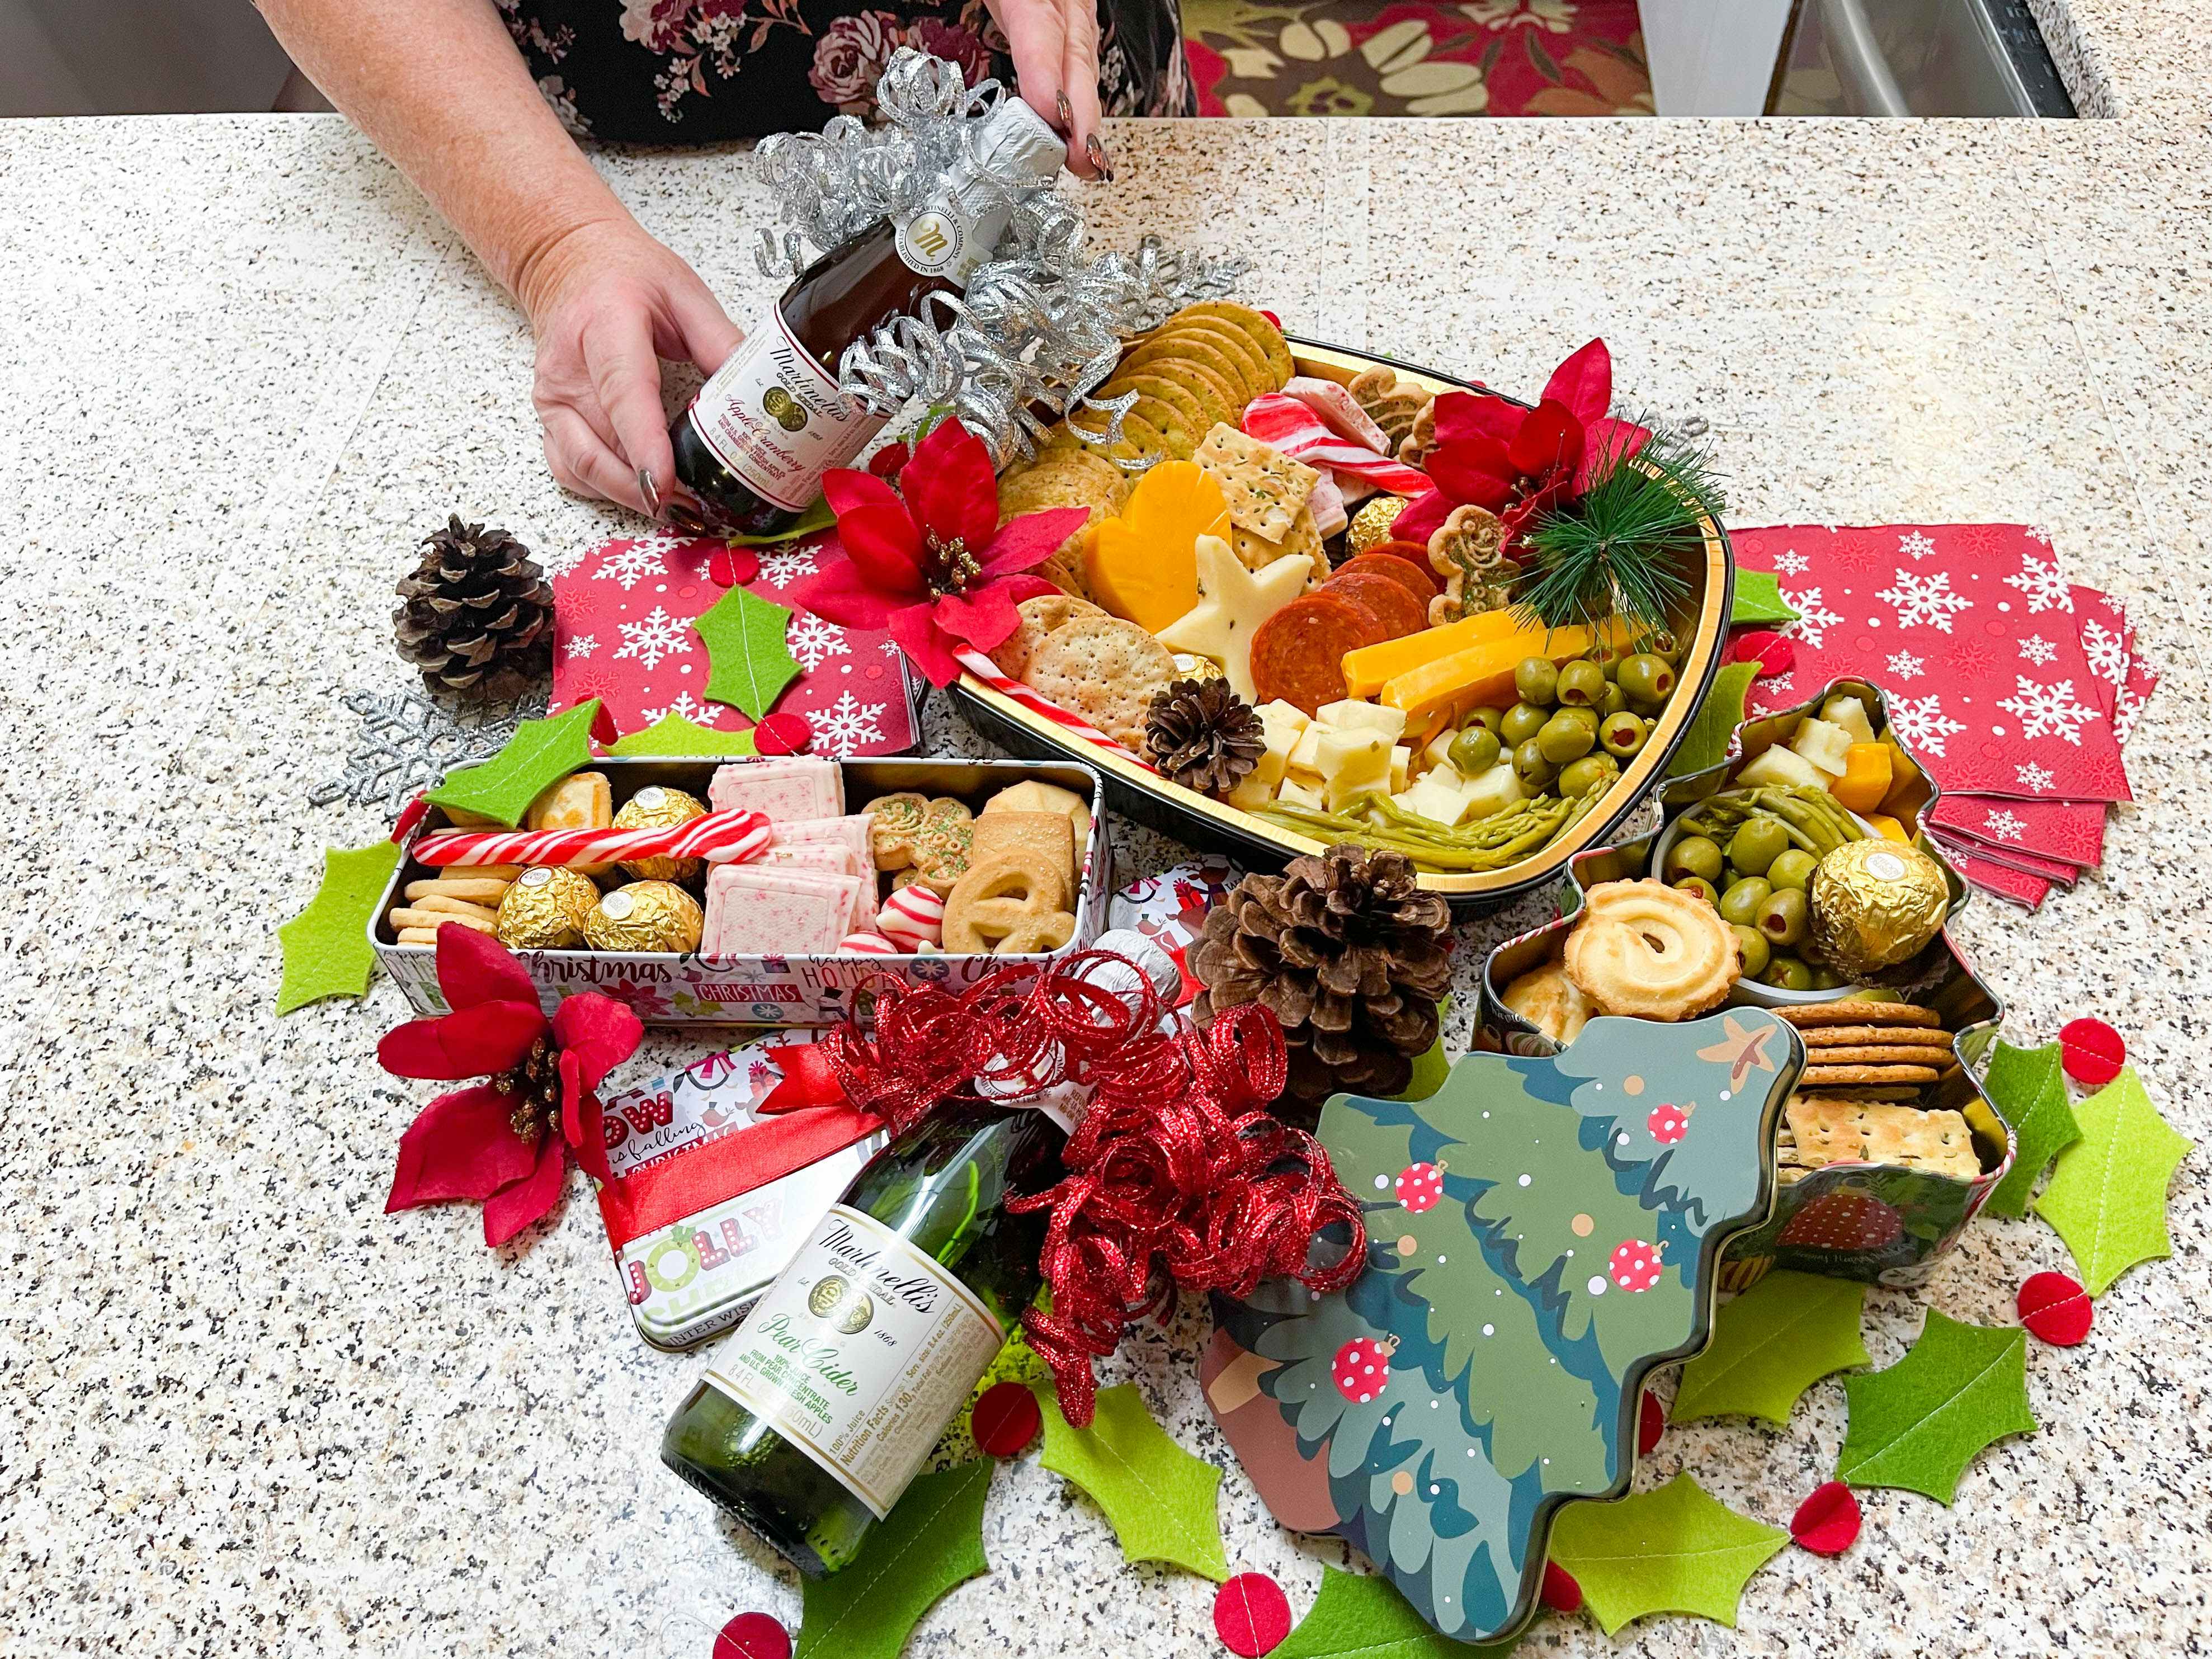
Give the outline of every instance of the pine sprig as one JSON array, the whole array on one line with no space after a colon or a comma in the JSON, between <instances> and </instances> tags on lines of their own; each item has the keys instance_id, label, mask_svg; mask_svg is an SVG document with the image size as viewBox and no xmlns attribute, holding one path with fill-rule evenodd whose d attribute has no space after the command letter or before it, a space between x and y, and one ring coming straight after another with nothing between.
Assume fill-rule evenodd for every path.
<instances>
[{"instance_id":1,"label":"pine sprig","mask_svg":"<svg viewBox=\"0 0 2212 1659\"><path fill-rule=\"evenodd\" d=\"M1513 610L1523 622L1553 629L1575 624L1594 628L1618 614L1649 631L1669 628L1671 614L1692 592L1683 565L1687 556L1702 544L1704 519L1718 521L1725 508L1724 495L1710 465L1710 451L1674 434L1660 430L1630 460L1624 442L1598 464L1597 477L1580 499L1542 515L1519 543L1525 574Z\"/></svg>"}]
</instances>

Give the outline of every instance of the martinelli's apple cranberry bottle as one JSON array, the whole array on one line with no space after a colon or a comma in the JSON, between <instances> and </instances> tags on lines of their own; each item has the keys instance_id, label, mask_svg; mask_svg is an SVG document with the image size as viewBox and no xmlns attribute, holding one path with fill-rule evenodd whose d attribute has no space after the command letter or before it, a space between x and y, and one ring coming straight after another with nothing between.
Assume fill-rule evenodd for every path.
<instances>
[{"instance_id":1,"label":"martinelli's apple cranberry bottle","mask_svg":"<svg viewBox=\"0 0 2212 1659\"><path fill-rule=\"evenodd\" d=\"M958 290L988 257L1006 225L1004 194L982 184L965 161L953 168L928 205L901 223L882 221L812 263L763 317L670 428L678 477L698 501L706 528L765 537L787 528L815 499L824 471L850 464L885 422L838 386L837 364L851 343L900 316L914 314L927 294ZM979 147L981 162L1000 177L1049 179L1064 153L1064 140L1019 99L1007 98L984 120ZM682 503L671 501L671 516L682 522L687 515Z\"/></svg>"}]
</instances>

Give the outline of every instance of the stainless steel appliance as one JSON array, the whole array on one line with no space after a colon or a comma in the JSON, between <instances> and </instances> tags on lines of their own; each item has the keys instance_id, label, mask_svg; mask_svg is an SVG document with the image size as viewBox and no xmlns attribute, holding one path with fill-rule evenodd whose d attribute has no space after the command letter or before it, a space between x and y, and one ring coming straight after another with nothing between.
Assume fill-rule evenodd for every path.
<instances>
[{"instance_id":1,"label":"stainless steel appliance","mask_svg":"<svg viewBox=\"0 0 2212 1659\"><path fill-rule=\"evenodd\" d=\"M2077 112L2025 0L1795 0L1768 99L1768 112L1780 114L1888 117L2072 117Z\"/></svg>"}]
</instances>

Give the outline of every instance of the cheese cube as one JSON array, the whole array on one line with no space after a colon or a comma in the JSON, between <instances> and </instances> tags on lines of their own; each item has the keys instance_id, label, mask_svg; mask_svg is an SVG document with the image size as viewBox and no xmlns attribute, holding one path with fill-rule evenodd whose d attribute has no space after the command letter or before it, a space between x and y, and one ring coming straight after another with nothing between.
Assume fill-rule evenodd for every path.
<instances>
[{"instance_id":1,"label":"cheese cube","mask_svg":"<svg viewBox=\"0 0 2212 1659\"><path fill-rule=\"evenodd\" d=\"M1278 805L1297 806L1317 811L1325 809L1324 798L1321 793L1292 779L1286 778L1279 787L1275 799Z\"/></svg>"},{"instance_id":2,"label":"cheese cube","mask_svg":"<svg viewBox=\"0 0 2212 1659\"><path fill-rule=\"evenodd\" d=\"M1361 728L1380 732L1394 744L1403 733L1407 721L1406 711L1356 699L1345 699L1320 706L1316 717L1329 725L1343 728Z\"/></svg>"},{"instance_id":3,"label":"cheese cube","mask_svg":"<svg viewBox=\"0 0 2212 1659\"><path fill-rule=\"evenodd\" d=\"M1813 716L1802 720L1789 747L1820 770L1832 776L1840 776L1847 769L1849 750L1853 738L1844 727Z\"/></svg>"},{"instance_id":4,"label":"cheese cube","mask_svg":"<svg viewBox=\"0 0 2212 1659\"><path fill-rule=\"evenodd\" d=\"M1502 762L1464 784L1468 817L1481 819L1508 810L1527 798L1526 792L1512 764Z\"/></svg>"},{"instance_id":5,"label":"cheese cube","mask_svg":"<svg viewBox=\"0 0 2212 1659\"><path fill-rule=\"evenodd\" d=\"M1747 787L1767 784L1826 789L1830 777L1802 757L1778 744L1767 750L1737 770L1735 783Z\"/></svg>"},{"instance_id":6,"label":"cheese cube","mask_svg":"<svg viewBox=\"0 0 2212 1659\"><path fill-rule=\"evenodd\" d=\"M1277 784L1282 780L1279 771L1274 778L1263 777L1262 773L1267 757L1262 756L1261 767L1248 774L1225 797L1226 804L1239 810L1249 811L1271 804L1275 799Z\"/></svg>"},{"instance_id":7,"label":"cheese cube","mask_svg":"<svg viewBox=\"0 0 2212 1659\"><path fill-rule=\"evenodd\" d=\"M1413 750L1407 745L1395 744L1390 749L1390 786L1393 792L1401 791L1407 787L1409 778Z\"/></svg>"},{"instance_id":8,"label":"cheese cube","mask_svg":"<svg viewBox=\"0 0 2212 1659\"><path fill-rule=\"evenodd\" d=\"M1449 764L1449 753L1451 744L1457 735L1457 729L1448 725L1431 739L1423 752L1425 766L1431 768Z\"/></svg>"},{"instance_id":9,"label":"cheese cube","mask_svg":"<svg viewBox=\"0 0 2212 1659\"><path fill-rule=\"evenodd\" d=\"M1330 728L1318 721L1310 723L1304 727L1289 750L1286 758L1286 770L1291 774L1318 777L1322 770L1318 757L1319 744Z\"/></svg>"},{"instance_id":10,"label":"cheese cube","mask_svg":"<svg viewBox=\"0 0 2212 1659\"><path fill-rule=\"evenodd\" d=\"M1456 774L1448 766L1431 769L1408 789L1392 797L1397 805L1409 811L1449 827L1456 826L1465 817L1470 806L1466 791L1457 781Z\"/></svg>"},{"instance_id":11,"label":"cheese cube","mask_svg":"<svg viewBox=\"0 0 2212 1659\"><path fill-rule=\"evenodd\" d=\"M1248 787L1255 778L1265 785L1270 793L1287 771L1291 752L1308 726L1304 715L1292 706L1278 701L1264 706L1257 711L1262 724L1264 746L1253 770L1239 787ZM1287 709L1292 719L1287 720L1275 711Z\"/></svg>"},{"instance_id":12,"label":"cheese cube","mask_svg":"<svg viewBox=\"0 0 2212 1659\"><path fill-rule=\"evenodd\" d=\"M1853 741L1865 743L1876 741L1867 710L1862 699L1840 693L1827 698L1819 713L1820 720L1840 726L1850 734Z\"/></svg>"},{"instance_id":13,"label":"cheese cube","mask_svg":"<svg viewBox=\"0 0 2212 1659\"><path fill-rule=\"evenodd\" d=\"M1323 796L1330 811L1339 811L1352 801L1369 794L1389 792L1391 773L1391 748L1389 740L1378 731L1331 731L1325 732L1316 745L1316 763L1323 780Z\"/></svg>"}]
</instances>

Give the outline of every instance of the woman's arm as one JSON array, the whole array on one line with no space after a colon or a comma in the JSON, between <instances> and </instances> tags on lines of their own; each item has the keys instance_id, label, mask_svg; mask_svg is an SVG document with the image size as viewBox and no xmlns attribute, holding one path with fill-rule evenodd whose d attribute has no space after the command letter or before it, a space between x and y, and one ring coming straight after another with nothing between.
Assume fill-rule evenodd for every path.
<instances>
[{"instance_id":1,"label":"woman's arm","mask_svg":"<svg viewBox=\"0 0 2212 1659\"><path fill-rule=\"evenodd\" d=\"M295 63L414 182L527 312L538 341L534 399L554 477L568 489L657 513L655 493L676 494L656 358L688 359L710 373L741 337L705 286L682 260L641 228L570 139L545 103L489 0L257 0Z\"/></svg>"}]
</instances>

